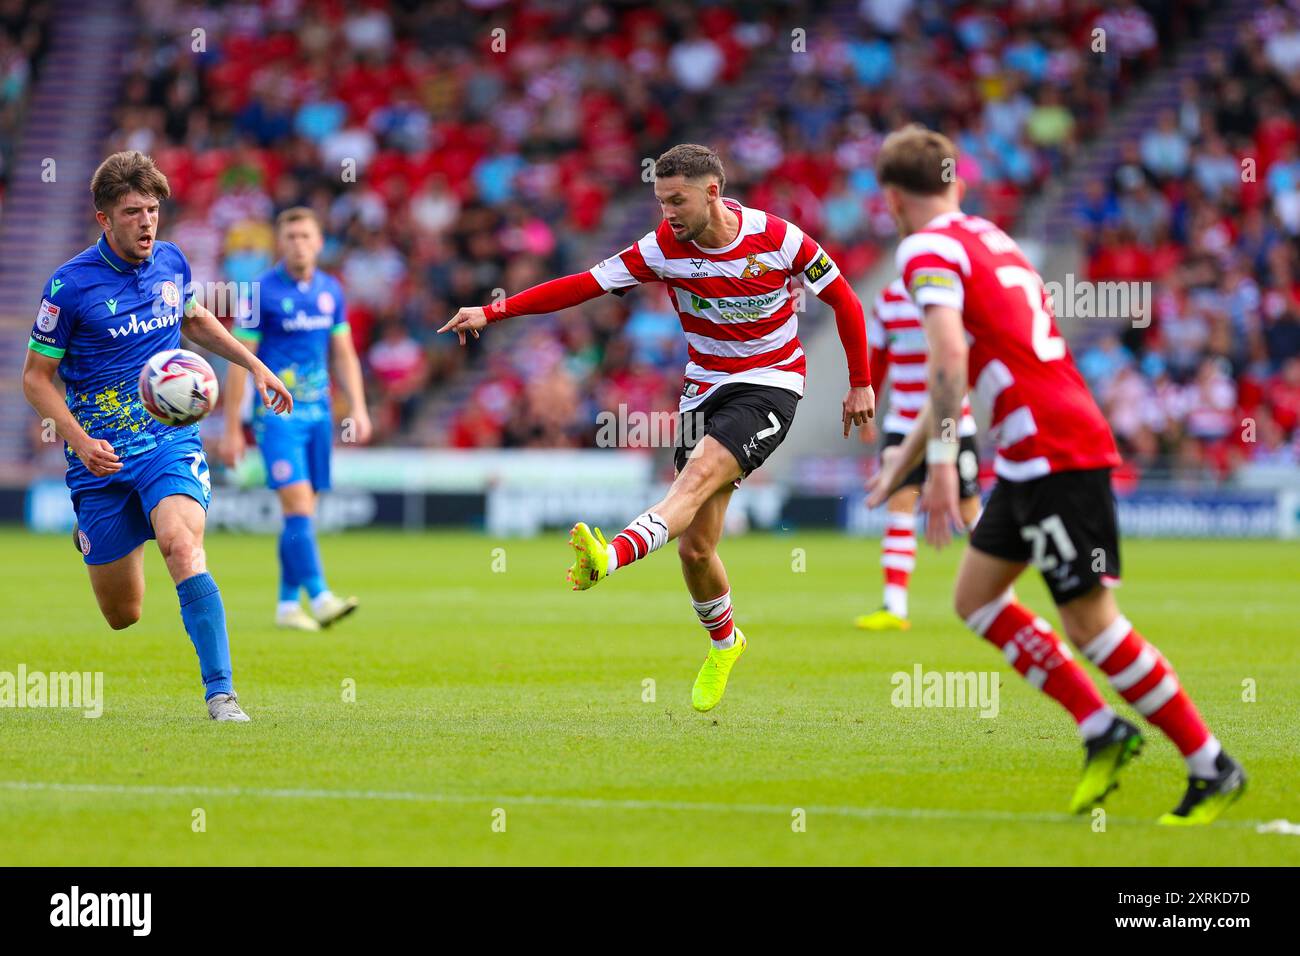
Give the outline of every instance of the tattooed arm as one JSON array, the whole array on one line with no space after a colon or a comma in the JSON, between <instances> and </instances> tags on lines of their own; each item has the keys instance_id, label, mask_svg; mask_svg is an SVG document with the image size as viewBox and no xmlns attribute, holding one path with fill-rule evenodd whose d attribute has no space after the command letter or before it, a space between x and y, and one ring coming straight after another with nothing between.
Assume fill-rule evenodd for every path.
<instances>
[{"instance_id":1,"label":"tattooed arm","mask_svg":"<svg viewBox=\"0 0 1300 956\"><path fill-rule=\"evenodd\" d=\"M964 526L959 507L957 464L959 449L958 426L967 389L967 371L968 349L960 311L949 306L929 305L923 309L923 320L928 346L929 429L926 456L928 474L920 502L920 510L927 518L926 538L934 547L941 548L951 540L951 524L961 530Z\"/></svg>"}]
</instances>

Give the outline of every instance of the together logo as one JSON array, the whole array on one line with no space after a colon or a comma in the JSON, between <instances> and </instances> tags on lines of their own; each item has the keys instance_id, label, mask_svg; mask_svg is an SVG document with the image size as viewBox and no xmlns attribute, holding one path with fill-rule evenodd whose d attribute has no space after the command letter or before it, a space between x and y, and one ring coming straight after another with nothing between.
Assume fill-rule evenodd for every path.
<instances>
[{"instance_id":1,"label":"together logo","mask_svg":"<svg viewBox=\"0 0 1300 956\"><path fill-rule=\"evenodd\" d=\"M996 672L957 672L923 671L921 663L916 663L912 672L898 671L891 676L891 683L894 687L891 697L891 705L901 708L919 707L932 708L979 708L980 718L995 718L999 711L1000 675Z\"/></svg>"},{"instance_id":2,"label":"together logo","mask_svg":"<svg viewBox=\"0 0 1300 956\"><path fill-rule=\"evenodd\" d=\"M51 898L50 925L56 927L131 927L134 936L149 936L151 929L151 893L81 893L78 886L73 885L69 893L56 893Z\"/></svg>"},{"instance_id":3,"label":"together logo","mask_svg":"<svg viewBox=\"0 0 1300 956\"><path fill-rule=\"evenodd\" d=\"M57 672L29 671L25 664L20 664L16 672L0 671L0 708L64 708L81 709L85 718L99 718L103 712L103 672Z\"/></svg>"}]
</instances>

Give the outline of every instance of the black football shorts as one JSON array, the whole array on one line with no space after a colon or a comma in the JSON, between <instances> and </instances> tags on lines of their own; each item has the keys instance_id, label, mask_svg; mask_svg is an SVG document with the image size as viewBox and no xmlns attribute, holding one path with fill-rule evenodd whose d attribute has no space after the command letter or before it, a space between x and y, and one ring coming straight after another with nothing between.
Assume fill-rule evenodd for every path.
<instances>
[{"instance_id":1,"label":"black football shorts","mask_svg":"<svg viewBox=\"0 0 1300 956\"><path fill-rule=\"evenodd\" d=\"M762 465L788 434L800 397L789 389L746 383L732 383L715 386L699 406L680 415L674 462L678 473L684 468L691 451L705 435L710 435L730 451L740 465L744 478Z\"/></svg>"},{"instance_id":2,"label":"black football shorts","mask_svg":"<svg viewBox=\"0 0 1300 956\"><path fill-rule=\"evenodd\" d=\"M1040 571L1057 605L1064 604L1091 591L1098 584L1110 587L1118 586L1120 577L1119 537L1116 504L1110 480L1110 468L1061 472L1022 482L998 480L970 537L971 548L1005 560L1031 563Z\"/></svg>"}]
</instances>

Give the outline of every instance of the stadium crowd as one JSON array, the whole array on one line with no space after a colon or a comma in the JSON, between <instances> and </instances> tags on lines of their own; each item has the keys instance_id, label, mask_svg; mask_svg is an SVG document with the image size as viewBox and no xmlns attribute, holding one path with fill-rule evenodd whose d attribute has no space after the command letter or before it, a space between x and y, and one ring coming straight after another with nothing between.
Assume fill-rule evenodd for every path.
<instances>
[{"instance_id":1,"label":"stadium crowd","mask_svg":"<svg viewBox=\"0 0 1300 956\"><path fill-rule=\"evenodd\" d=\"M49 22L53 12L53 4L47 0L0 0L0 211L15 158L14 151L33 82L49 43Z\"/></svg>"},{"instance_id":2,"label":"stadium crowd","mask_svg":"<svg viewBox=\"0 0 1300 956\"><path fill-rule=\"evenodd\" d=\"M326 225L325 267L341 275L376 412L377 441L456 446L582 446L594 441L597 410L673 410L686 348L666 296L654 285L488 336L465 351L434 331L457 309L581 268L614 250L590 244L640 177L641 164L688 131L718 128L732 196L802 224L855 279L872 266L894 234L871 169L883 135L906 119L943 129L960 145L968 209L1010 226L1027 198L1067 166L1074 147L1097 132L1124 91L1201 22L1205 0L961 2L874 0L831 5L760 3L740 17L729 5L589 4L575 23L564 3L494 2L411 4L279 3L186 11L183 31L173 5L139 0L145 30L127 58L127 80L109 149L137 148L154 155L173 183L168 232L190 255L196 276L246 282L273 261L273 214L289 205L310 204ZM1296 181L1294 16L1280 1L1263 8L1233 54L1186 88L1183 103L1131 148L1109 181L1092 184L1078 215L1092 278L1151 278L1158 282L1154 324L1089 343L1078 356L1129 455L1144 468L1169 462L1228 471L1238 460L1293 455L1300 370L1285 361L1296 353ZM1235 439L1242 410L1258 413L1259 440L1248 448ZM1246 151L1258 159L1258 182L1241 183L1236 163ZM724 94L736 86L754 91L738 116ZM1099 27L1119 55L1091 55ZM426 414L439 395L455 395L451 414ZM203 29L202 50L190 55L194 17Z\"/></svg>"},{"instance_id":3,"label":"stadium crowd","mask_svg":"<svg viewBox=\"0 0 1300 956\"><path fill-rule=\"evenodd\" d=\"M456 308L591 264L580 238L599 229L621 183L639 182L640 161L673 143L688 119L718 121L719 91L739 82L798 23L807 33L790 41L789 84L761 84L724 148L734 195L798 222L821 239L851 277L869 268L892 229L870 172L875 151L890 126L907 115L946 129L962 143L973 208L1008 221L1025 195L1062 164L1072 139L1098 123L1108 101L1154 50L1154 21L1129 3L1107 12L1084 6L1063 18L1053 4L866 2L818 14L819 5L759 4L742 18L726 5L589 5L575 26L563 3L312 4L311 15L297 2L183 11L204 30L196 56L191 28L177 29L177 7L141 0L145 30L127 60L128 76L111 148L137 148L153 154L174 184L170 232L193 260L195 275L245 282L274 259L269 218L289 204L316 207L327 227L326 267L341 274L349 295L349 316L379 406L380 439L470 445L582 445L592 441L596 408L672 409L684 350L674 315L660 290L649 289L532 324L501 356L484 347L465 353L434 332ZM1078 52L1095 20L1129 16L1122 34L1145 38L1118 58L1090 58ZM450 382L477 382L451 421L419 415L429 397ZM467 363L485 374L461 376Z\"/></svg>"},{"instance_id":4,"label":"stadium crowd","mask_svg":"<svg viewBox=\"0 0 1300 956\"><path fill-rule=\"evenodd\" d=\"M1138 142L1129 143L1108 181L1091 182L1076 216L1080 233L1089 250L1088 278L1153 283L1151 320L1111 331L1077 352L1081 369L1101 401L1127 457L1138 469L1167 468L1182 476L1209 472L1223 477L1243 462L1290 465L1300 464L1300 125L1300 9L1278 2L1263 5L1243 26L1229 52L1213 54L1205 74L1184 84L1177 107L1165 110Z\"/></svg>"}]
</instances>

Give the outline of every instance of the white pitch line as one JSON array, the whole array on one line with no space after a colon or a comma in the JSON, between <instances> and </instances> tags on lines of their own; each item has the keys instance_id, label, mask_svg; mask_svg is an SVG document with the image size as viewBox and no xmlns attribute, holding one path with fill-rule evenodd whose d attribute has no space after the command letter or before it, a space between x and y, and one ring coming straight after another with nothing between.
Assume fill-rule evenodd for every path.
<instances>
[{"instance_id":1,"label":"white pitch line","mask_svg":"<svg viewBox=\"0 0 1300 956\"><path fill-rule=\"evenodd\" d=\"M16 781L0 781L0 791L72 793L131 796L138 795L223 797L264 799L408 802L436 804L522 805L595 810L654 810L717 813L733 812L789 816L795 806L759 804L524 795L500 795L492 796L399 791L231 787L92 784ZM931 808L865 807L840 805L809 805L801 808L809 815L826 815L862 819L940 820L973 822L1068 823L1081 825L1090 818L1065 813ZM1228 820L1215 825L1222 827L1255 827L1260 820ZM1153 821L1108 815L1108 822L1142 825Z\"/></svg>"}]
</instances>

